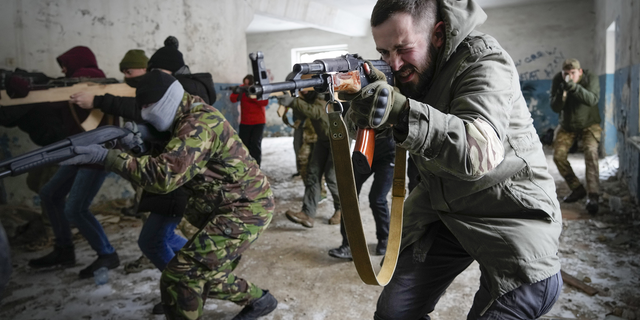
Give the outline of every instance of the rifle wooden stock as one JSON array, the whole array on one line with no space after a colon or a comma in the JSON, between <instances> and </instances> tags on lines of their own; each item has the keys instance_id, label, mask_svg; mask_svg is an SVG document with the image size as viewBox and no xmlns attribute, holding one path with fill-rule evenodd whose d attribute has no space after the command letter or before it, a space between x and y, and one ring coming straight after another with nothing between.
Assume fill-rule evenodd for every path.
<instances>
[{"instance_id":1,"label":"rifle wooden stock","mask_svg":"<svg viewBox=\"0 0 640 320\"><path fill-rule=\"evenodd\" d=\"M29 104L53 102L68 101L72 94L80 92L88 92L97 95L111 94L117 96L135 97L135 88L130 87L126 83L106 84L99 84L90 82L86 82L67 87L58 87L45 90L38 90L30 91L26 97L13 99L9 98L5 90L0 91L0 107L15 106Z\"/></svg>"}]
</instances>

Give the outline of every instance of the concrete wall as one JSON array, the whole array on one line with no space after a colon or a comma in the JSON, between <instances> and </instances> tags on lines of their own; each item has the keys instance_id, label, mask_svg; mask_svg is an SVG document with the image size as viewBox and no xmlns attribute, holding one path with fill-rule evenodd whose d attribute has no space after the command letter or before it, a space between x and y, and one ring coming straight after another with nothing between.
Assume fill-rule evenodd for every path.
<instances>
[{"instance_id":1,"label":"concrete wall","mask_svg":"<svg viewBox=\"0 0 640 320\"><path fill-rule=\"evenodd\" d=\"M628 186L636 201L640 200L640 118L639 114L640 104L640 22L637 18L640 14L640 5L637 1L617 0L595 0L594 5L596 14L594 44L594 57L598 72L605 81L607 89L606 109L611 110L614 126L617 131L617 149L620 161L619 176ZM614 74L607 74L607 30L612 22L616 23L615 34L615 44L613 52L615 56Z\"/></svg>"},{"instance_id":2,"label":"concrete wall","mask_svg":"<svg viewBox=\"0 0 640 320\"><path fill-rule=\"evenodd\" d=\"M543 134L549 129L555 128L558 123L558 115L550 109L549 93L551 86L551 80L556 73L561 71L562 62L568 58L577 58L581 63L584 69L595 69L593 54L594 22L593 2L589 0L566 1L510 7L486 9L488 17L486 22L478 29L495 37L510 55L516 64L520 76L521 86L534 120L534 124L539 134Z\"/></svg>"},{"instance_id":3,"label":"concrete wall","mask_svg":"<svg viewBox=\"0 0 640 320\"><path fill-rule=\"evenodd\" d=\"M253 9L249 2L230 0L202 1L194 0L111 0L107 1L95 0L3 0L0 12L0 68L12 70L17 67L32 71L40 71L52 77L63 76L55 59L70 48L79 45L90 47L95 54L100 68L110 77L121 79L123 77L117 66L122 57L129 49L143 49L149 57L163 45L164 39L170 35L176 36L180 43L179 49L193 72L208 72L212 74L218 93L218 101L215 105L237 127L237 107L228 100L229 92L221 89L237 84L248 71L247 64L245 30L253 18ZM15 156L36 148L27 135L16 128L0 128L0 159ZM5 178L2 182L6 191L6 201L11 204L39 205L38 195L26 188L26 175L16 177ZM95 200L127 197L133 192L128 183L112 174Z\"/></svg>"}]
</instances>

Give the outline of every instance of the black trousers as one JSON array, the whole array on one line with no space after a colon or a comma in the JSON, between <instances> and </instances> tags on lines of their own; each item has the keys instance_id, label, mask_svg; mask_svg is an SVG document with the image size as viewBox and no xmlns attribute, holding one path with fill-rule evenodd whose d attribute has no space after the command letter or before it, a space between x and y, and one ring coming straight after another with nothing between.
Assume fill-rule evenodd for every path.
<instances>
[{"instance_id":1,"label":"black trousers","mask_svg":"<svg viewBox=\"0 0 640 320\"><path fill-rule=\"evenodd\" d=\"M238 134L243 143L248 149L250 154L256 161L260 166L261 160L261 145L265 124L260 124L250 125L240 124Z\"/></svg>"}]
</instances>

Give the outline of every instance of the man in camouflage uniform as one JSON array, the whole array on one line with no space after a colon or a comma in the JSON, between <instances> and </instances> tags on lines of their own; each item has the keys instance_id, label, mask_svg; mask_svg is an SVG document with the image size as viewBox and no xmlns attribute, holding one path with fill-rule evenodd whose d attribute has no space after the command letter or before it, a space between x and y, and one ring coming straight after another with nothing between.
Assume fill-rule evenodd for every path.
<instances>
[{"instance_id":1,"label":"man in camouflage uniform","mask_svg":"<svg viewBox=\"0 0 640 320\"><path fill-rule=\"evenodd\" d=\"M563 62L563 70L553 77L551 92L551 106L554 111L560 114L560 125L558 126L553 146L554 150L554 161L559 171L572 191L568 196L563 201L569 203L578 201L588 195L586 208L589 213L593 214L598 213L599 187L598 147L601 137L600 116L598 106L600 88L598 76L586 70L581 69L578 59L569 59ZM586 168L586 179L587 188L585 189L573 171L567 158L569 150L579 136L581 136Z\"/></svg>"},{"instance_id":2,"label":"man in camouflage uniform","mask_svg":"<svg viewBox=\"0 0 640 320\"><path fill-rule=\"evenodd\" d=\"M190 193L185 218L199 230L168 264L161 276L161 293L167 319L197 319L202 316L204 303L207 297L228 300L240 305L246 305L234 319L256 319L273 311L277 305L276 299L267 291L233 274L242 254L270 223L274 207L274 199L269 183L230 124L218 110L206 104L198 97L187 94L177 80L170 75L155 70L146 74L136 92L137 103L142 107L142 118L159 130L172 132L172 136L163 153L156 157L146 156L136 157L97 145L75 148L76 157L66 161L67 164L103 163L106 168L153 193L167 193L183 185ZM126 147L135 146L139 140L132 134L119 141Z\"/></svg>"}]
</instances>

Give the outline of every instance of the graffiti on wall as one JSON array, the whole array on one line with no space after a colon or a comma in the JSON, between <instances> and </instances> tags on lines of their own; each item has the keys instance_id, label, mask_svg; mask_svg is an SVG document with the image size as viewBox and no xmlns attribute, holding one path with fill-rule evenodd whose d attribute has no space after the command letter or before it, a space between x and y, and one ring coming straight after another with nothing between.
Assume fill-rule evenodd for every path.
<instances>
[{"instance_id":1,"label":"graffiti on wall","mask_svg":"<svg viewBox=\"0 0 640 320\"><path fill-rule=\"evenodd\" d=\"M554 48L550 50L541 50L534 52L522 59L514 60L515 66L519 69L527 69L532 68L532 70L519 73L520 81L532 81L550 79L561 69L562 62L566 59L562 51L557 48ZM535 66L545 66L541 68Z\"/></svg>"}]
</instances>

